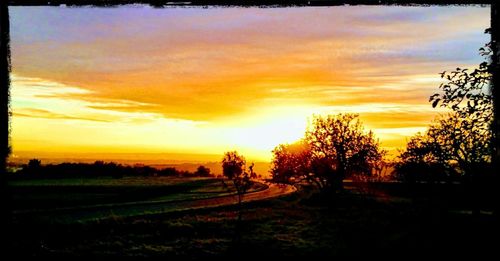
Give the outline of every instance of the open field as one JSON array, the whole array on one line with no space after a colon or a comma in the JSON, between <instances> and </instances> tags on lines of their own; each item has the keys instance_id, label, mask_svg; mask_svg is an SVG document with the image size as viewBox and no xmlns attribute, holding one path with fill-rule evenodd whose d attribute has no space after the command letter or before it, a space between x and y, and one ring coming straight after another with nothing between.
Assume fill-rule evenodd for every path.
<instances>
[{"instance_id":1,"label":"open field","mask_svg":"<svg viewBox=\"0 0 500 261\"><path fill-rule=\"evenodd\" d=\"M148 214L170 212L189 209L196 209L213 206L237 204L237 198L235 190L231 182L225 181L226 186L221 179L207 178L143 177L141 178L128 178L116 179L106 178L84 179L19 180L10 182L10 187L12 196L14 220L18 222L65 223L74 223L118 217L138 216ZM255 181L244 197L244 201L258 200L292 192L291 187L282 189L274 185L268 185Z\"/></svg>"},{"instance_id":2,"label":"open field","mask_svg":"<svg viewBox=\"0 0 500 261\"><path fill-rule=\"evenodd\" d=\"M242 221L238 221L238 210L236 206L223 206L214 208L163 213L154 213L131 217L117 215L110 219L70 224L26 222L15 223L12 227L10 247L16 255L81 257L99 256L108 257L115 256L198 257L233 256L258 258L264 256L325 256L350 257L369 256L406 258L410 257L465 256L480 257L495 254L497 241L493 240L500 230L493 216L484 214L476 217L449 209L447 205L422 197L418 199L392 200L347 192L333 201L319 196L310 188L306 187L294 194L280 198L247 203L244 208Z\"/></svg>"},{"instance_id":3,"label":"open field","mask_svg":"<svg viewBox=\"0 0 500 261\"><path fill-rule=\"evenodd\" d=\"M156 177L152 178L138 177L125 177L119 179L105 176L98 178L72 178L50 179L35 179L15 180L9 181L9 185L17 187L26 186L128 186L169 186L184 183L191 183L195 181L202 181L210 178L195 178L173 177Z\"/></svg>"},{"instance_id":4,"label":"open field","mask_svg":"<svg viewBox=\"0 0 500 261\"><path fill-rule=\"evenodd\" d=\"M103 178L97 178L95 179L76 179L32 180L14 181L10 183L13 193L13 202L16 210L45 209L89 206L99 204L114 204L144 201L171 201L185 199L193 199L225 195L231 194L230 189L224 189L220 180L203 178L125 178L121 179Z\"/></svg>"}]
</instances>

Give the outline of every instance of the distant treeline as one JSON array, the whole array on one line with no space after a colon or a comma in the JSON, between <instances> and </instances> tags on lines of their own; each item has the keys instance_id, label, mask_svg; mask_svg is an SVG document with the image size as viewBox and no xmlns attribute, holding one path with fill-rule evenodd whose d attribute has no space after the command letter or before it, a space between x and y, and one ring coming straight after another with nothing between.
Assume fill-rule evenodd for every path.
<instances>
[{"instance_id":1,"label":"distant treeline","mask_svg":"<svg viewBox=\"0 0 500 261\"><path fill-rule=\"evenodd\" d=\"M121 178L127 176L139 176L143 177L152 176L175 176L180 177L184 176L193 177L208 177L215 176L211 173L210 169L203 166L199 166L196 171L192 172L178 170L174 167L170 167L159 169L148 166L138 164L133 166L124 165L113 162L96 161L93 163L66 163L42 165L40 160L36 159L31 159L28 163L22 166L18 171L10 173L10 178L84 178L107 177Z\"/></svg>"}]
</instances>

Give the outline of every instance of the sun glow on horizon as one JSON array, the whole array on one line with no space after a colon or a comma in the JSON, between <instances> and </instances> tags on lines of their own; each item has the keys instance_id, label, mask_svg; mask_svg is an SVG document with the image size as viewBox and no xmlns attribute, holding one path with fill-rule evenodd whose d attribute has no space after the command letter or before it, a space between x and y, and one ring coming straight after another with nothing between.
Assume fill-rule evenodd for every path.
<instances>
[{"instance_id":1,"label":"sun glow on horizon","mask_svg":"<svg viewBox=\"0 0 500 261\"><path fill-rule=\"evenodd\" d=\"M95 109L95 103L67 97L66 95L76 93L88 93L83 89L36 78L19 77L14 74L12 78L12 97L16 100L12 103L14 136L13 147L19 151L36 150L53 152L78 151L93 153L107 151L111 153L122 152L178 152L185 153L192 152L214 154L230 150L238 150L249 154L257 160L269 160L270 152L277 144L294 142L303 136L307 118L295 115L298 110L294 107L279 106L259 109L260 113L254 112L249 115L226 119L221 122L212 122L169 119L160 114L154 113L119 112L113 110ZM124 100L100 101L99 104L110 103L124 107L134 103ZM78 136L79 143L74 143L74 135Z\"/></svg>"},{"instance_id":2,"label":"sun glow on horizon","mask_svg":"<svg viewBox=\"0 0 500 261\"><path fill-rule=\"evenodd\" d=\"M371 129L382 142L382 147L392 150L402 144L399 139L394 147L383 146L396 136L406 138L424 130L426 126L378 128L372 128L366 122L377 122L377 113L389 113L407 109L411 105L380 103L375 103L360 105L332 106L319 106L311 104L278 104L266 107L257 107L244 114L229 117L212 122L175 119L169 119L158 113L126 112L95 108L97 103L102 106L109 104L121 107L133 106L135 102L124 100L102 100L98 102L85 101L68 95L89 92L83 89L36 78L18 77L15 73L12 77L13 87L12 95L16 101L12 103L14 133L13 146L16 151L41 151L57 153L68 152L99 153L152 153L188 153L221 154L225 151L236 150L248 155L250 159L261 161L270 161L272 151L278 144L293 143L303 138L309 121L315 115L321 115L341 113L359 113L367 131ZM412 105L413 110L433 112L428 105L417 106ZM368 117L371 112L375 117ZM78 138L75 143L75 134Z\"/></svg>"},{"instance_id":3,"label":"sun glow on horizon","mask_svg":"<svg viewBox=\"0 0 500 261\"><path fill-rule=\"evenodd\" d=\"M262 9L254 8L172 9L158 10L147 7L110 9L88 8L12 7L12 64L11 102L12 118L11 143L14 155L61 155L73 153L102 154L111 153L161 153L221 155L226 151L236 150L249 160L270 161L273 148L282 143L293 143L303 137L308 123L314 114L358 113L366 130L372 130L391 157L417 132L424 131L432 119L443 110L432 108L427 98L436 91L440 83L439 72L458 67L472 67L481 60L476 50L488 40L483 31L489 24L488 8L440 7L419 8L401 7L353 7Z\"/></svg>"}]
</instances>

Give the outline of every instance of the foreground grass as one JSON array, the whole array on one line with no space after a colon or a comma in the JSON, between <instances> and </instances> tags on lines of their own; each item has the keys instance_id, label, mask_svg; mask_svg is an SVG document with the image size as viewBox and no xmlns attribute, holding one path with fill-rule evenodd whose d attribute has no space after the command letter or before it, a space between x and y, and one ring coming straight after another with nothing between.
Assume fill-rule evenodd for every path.
<instances>
[{"instance_id":1,"label":"foreground grass","mask_svg":"<svg viewBox=\"0 0 500 261\"><path fill-rule=\"evenodd\" d=\"M493 254L497 242L489 239L498 234L499 230L491 215L476 217L455 213L443 206L411 202L387 201L378 201L372 198L348 193L340 197L334 202L320 198L307 189L294 195L269 201L246 204L241 222L237 221L238 212L236 206L171 214L161 214L131 218L116 217L110 220L85 224L53 225L18 223L12 227L10 248L15 255L42 256L135 256L188 257L239 256L243 257L284 256L395 256L403 258L428 255L461 256L468 253L475 256Z\"/></svg>"},{"instance_id":2,"label":"foreground grass","mask_svg":"<svg viewBox=\"0 0 500 261\"><path fill-rule=\"evenodd\" d=\"M32 210L66 208L73 208L106 204L108 205L139 202L153 202L157 201L166 202L200 199L235 194L235 190L231 182L225 188L220 179L211 178L141 177L128 177L123 179L101 178L75 179L19 180L9 182L14 210ZM257 182L249 191L257 191L266 187Z\"/></svg>"},{"instance_id":3,"label":"foreground grass","mask_svg":"<svg viewBox=\"0 0 500 261\"><path fill-rule=\"evenodd\" d=\"M188 182L212 180L214 178L204 177L130 177L116 178L104 176L103 177L91 178L70 178L48 179L27 179L13 180L9 181L9 185L17 187L24 186L46 186L50 187L65 186L118 186L126 186L167 186L176 185Z\"/></svg>"}]
</instances>

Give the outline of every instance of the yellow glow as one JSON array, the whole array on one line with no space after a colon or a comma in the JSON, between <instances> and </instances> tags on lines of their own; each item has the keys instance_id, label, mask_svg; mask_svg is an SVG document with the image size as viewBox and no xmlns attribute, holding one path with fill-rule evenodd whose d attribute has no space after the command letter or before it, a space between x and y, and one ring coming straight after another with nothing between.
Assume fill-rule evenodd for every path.
<instances>
[{"instance_id":1,"label":"yellow glow","mask_svg":"<svg viewBox=\"0 0 500 261\"><path fill-rule=\"evenodd\" d=\"M436 113L428 104L419 105L390 103L375 103L335 105L324 106L308 103L308 99L299 100L293 106L279 99L262 102L242 113L209 121L170 119L159 113L120 110L139 105L129 100L107 99L92 101L80 98L74 94L90 94L87 90L41 79L13 76L12 94L13 100L12 142L14 154L29 151L41 151L54 154L66 152L74 152L95 154L102 153L163 153L167 152L208 154L217 155L229 150L238 150L250 160L269 161L274 147L282 143L291 143L303 137L308 122L313 114L334 114L342 112L359 113L367 129L373 129L377 137L381 140L383 147L391 151L404 145L405 139L417 132L423 130L428 123L427 119ZM421 115L429 115L415 126L408 126L408 122L399 121L393 122L388 119L383 119L383 115L393 115L417 112ZM393 126L380 128L381 121L388 121ZM322 87L307 86L302 89L318 90ZM279 88L273 92L281 93ZM145 107L149 104L138 104ZM109 107L121 109L107 109Z\"/></svg>"},{"instance_id":2,"label":"yellow glow","mask_svg":"<svg viewBox=\"0 0 500 261\"><path fill-rule=\"evenodd\" d=\"M264 8L154 9L148 8L87 9L83 8L12 8L12 78L11 97L12 119L11 142L14 156L41 155L59 157L71 154L91 154L100 157L107 153L128 153L131 158L150 153L179 153L179 160L191 158L188 154L210 155L203 159L219 160L224 151L237 150L249 160L270 161L272 149L280 143L291 143L303 137L306 126L313 114L359 113L366 130L372 129L384 148L393 154L415 133L424 129L441 110L432 108L428 101L429 96L436 92L440 82L439 72L458 67L471 67L478 64L477 49L469 50L472 45L479 47L489 39L482 33L489 25L489 8L412 8L400 7Z\"/></svg>"}]
</instances>

